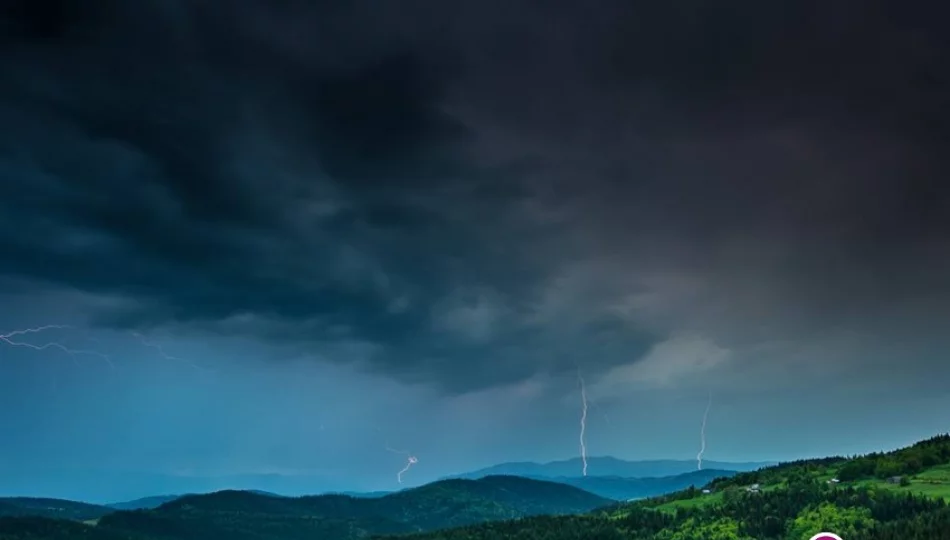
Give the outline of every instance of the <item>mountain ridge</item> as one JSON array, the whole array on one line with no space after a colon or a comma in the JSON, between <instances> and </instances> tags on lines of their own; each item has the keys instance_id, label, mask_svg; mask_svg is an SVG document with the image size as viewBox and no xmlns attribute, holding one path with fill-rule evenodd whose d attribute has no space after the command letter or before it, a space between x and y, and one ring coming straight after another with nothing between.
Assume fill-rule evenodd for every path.
<instances>
[{"instance_id":1,"label":"mountain ridge","mask_svg":"<svg viewBox=\"0 0 950 540\"><path fill-rule=\"evenodd\" d=\"M611 456L587 457L588 476L615 476L631 478L668 477L695 471L697 462L693 460L658 459L654 460L625 460ZM457 478L477 478L494 475L511 475L538 478L576 477L583 468L583 458L577 457L547 462L506 462L464 473L445 476L440 479ZM706 469L728 470L744 472L775 465L779 462L768 461L756 462L729 462L705 460Z\"/></svg>"},{"instance_id":2,"label":"mountain ridge","mask_svg":"<svg viewBox=\"0 0 950 540\"><path fill-rule=\"evenodd\" d=\"M295 497L269 497L246 491L226 490L210 494L183 496L151 510L119 511L100 518L99 526L111 531L119 531L133 536L160 533L166 537L178 539L216 538L270 540L314 538L360 538L373 534L405 534L536 515L563 515L588 511L612 505L617 502L562 483L516 477L494 476L477 480L463 479L447 479L381 496L369 498L338 494L330 494Z\"/></svg>"},{"instance_id":3,"label":"mountain ridge","mask_svg":"<svg viewBox=\"0 0 950 540\"><path fill-rule=\"evenodd\" d=\"M676 475L657 477L630 478L618 476L598 476L592 475L584 476L541 478L573 486L598 495L620 501L626 501L651 497L683 490L691 486L700 487L714 480L721 478L729 478L741 473L734 471L714 469L705 469Z\"/></svg>"}]
</instances>

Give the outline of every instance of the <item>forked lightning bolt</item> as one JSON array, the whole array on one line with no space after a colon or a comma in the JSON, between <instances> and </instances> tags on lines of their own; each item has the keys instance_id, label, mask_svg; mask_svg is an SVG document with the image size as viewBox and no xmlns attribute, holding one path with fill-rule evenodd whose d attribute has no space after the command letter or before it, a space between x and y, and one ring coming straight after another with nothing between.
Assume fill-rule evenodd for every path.
<instances>
[{"instance_id":1,"label":"forked lightning bolt","mask_svg":"<svg viewBox=\"0 0 950 540\"><path fill-rule=\"evenodd\" d=\"M414 464L418 463L417 458L409 454L407 462L403 469L400 470L397 475L397 482L402 484L402 475L406 473Z\"/></svg>"},{"instance_id":2,"label":"forked lightning bolt","mask_svg":"<svg viewBox=\"0 0 950 540\"><path fill-rule=\"evenodd\" d=\"M212 370L200 366L188 360L167 354L161 345L147 340L142 334L135 332L131 332L131 335L137 339L143 346L150 348L156 351L163 359L167 360L187 363L191 367L198 370L210 372Z\"/></svg>"},{"instance_id":3,"label":"forked lightning bolt","mask_svg":"<svg viewBox=\"0 0 950 540\"><path fill-rule=\"evenodd\" d=\"M397 473L397 482L401 484L403 475L414 465L418 463L418 459L409 452L397 450L390 447L387 442L385 445L386 450L390 452L406 456L407 458L407 462L405 466Z\"/></svg>"},{"instance_id":4,"label":"forked lightning bolt","mask_svg":"<svg viewBox=\"0 0 950 540\"><path fill-rule=\"evenodd\" d=\"M15 336L20 336L28 334L36 334L50 330L69 329L73 327L66 325L44 325L44 326L15 330L5 334L0 334L0 341L11 346L27 348L39 351L50 349L57 349L68 354L73 357L74 363L76 355L89 355L96 356L105 360L111 368L115 368L114 364L109 356L98 351L81 349L72 349L58 342L47 342L38 345L33 343L11 339Z\"/></svg>"},{"instance_id":5,"label":"forked lightning bolt","mask_svg":"<svg viewBox=\"0 0 950 540\"><path fill-rule=\"evenodd\" d=\"M702 470L702 461L706 446L706 429L708 416L712 402L712 396L710 392L706 408L703 416L700 435L701 445L699 452L697 455L697 470Z\"/></svg>"},{"instance_id":6,"label":"forked lightning bolt","mask_svg":"<svg viewBox=\"0 0 950 540\"><path fill-rule=\"evenodd\" d=\"M588 466L587 459L586 434L586 425L588 410L588 401L586 391L586 386L583 378L578 373L578 380L580 385L582 402L582 409L580 421L580 431L579 436L580 450L582 462L582 475L587 477L587 470Z\"/></svg>"},{"instance_id":7,"label":"forked lightning bolt","mask_svg":"<svg viewBox=\"0 0 950 540\"><path fill-rule=\"evenodd\" d=\"M31 334L39 334L48 331L74 329L75 327L68 325L51 324L36 327L14 330L4 334L0 334L0 342L10 346L25 348L40 351L51 349L56 349L70 355L73 359L74 363L78 363L75 357L79 355L87 355L96 356L106 361L112 369L115 365L111 356L95 350L85 349L75 349L55 341L51 341L38 344L20 339L16 339L17 336L23 336ZM190 361L167 354L161 345L147 340L140 333L132 332L131 334L145 347L155 350L162 358L186 363L195 369L206 371L212 371ZM88 337L92 341L99 341L92 337Z\"/></svg>"}]
</instances>

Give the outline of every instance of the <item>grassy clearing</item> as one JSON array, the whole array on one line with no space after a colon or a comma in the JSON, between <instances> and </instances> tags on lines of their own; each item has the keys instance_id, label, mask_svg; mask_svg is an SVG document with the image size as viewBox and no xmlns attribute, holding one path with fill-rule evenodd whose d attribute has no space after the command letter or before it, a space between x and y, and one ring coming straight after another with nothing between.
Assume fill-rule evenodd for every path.
<instances>
[{"instance_id":1,"label":"grassy clearing","mask_svg":"<svg viewBox=\"0 0 950 540\"><path fill-rule=\"evenodd\" d=\"M868 479L854 482L840 483L842 487L849 486L866 487L900 493L905 492L937 498L941 498L950 501L950 463L933 467L913 476L908 477L910 484L906 486L891 483L878 479Z\"/></svg>"},{"instance_id":2,"label":"grassy clearing","mask_svg":"<svg viewBox=\"0 0 950 540\"><path fill-rule=\"evenodd\" d=\"M940 498L950 501L950 467L946 466L943 466L928 470L909 478L911 485L903 486L880 481L868 481L860 482L859 484L895 492L909 492L936 498Z\"/></svg>"},{"instance_id":3,"label":"grassy clearing","mask_svg":"<svg viewBox=\"0 0 950 540\"><path fill-rule=\"evenodd\" d=\"M866 479L848 482L832 483L831 480L838 478L843 466L848 464L839 462L832 464L807 464L805 469L799 468L795 474L799 475L806 470L805 475L821 483L842 488L853 487L864 487L894 493L910 493L950 501L950 463L931 467L916 474L908 476L909 485L904 486L887 482L882 479ZM746 489L746 482L740 481L713 487L715 493L707 494L698 494L692 498L675 500L661 503L660 498L642 500L631 504L654 509L664 512L674 512L678 509L691 509L717 506L723 503L723 489L742 491ZM790 476L779 471L778 474L768 474L761 477L760 492L770 492L787 489ZM630 513L622 509L604 516L610 519L622 519ZM748 479L749 486L755 478Z\"/></svg>"},{"instance_id":4,"label":"grassy clearing","mask_svg":"<svg viewBox=\"0 0 950 540\"><path fill-rule=\"evenodd\" d=\"M719 491L718 493L704 494L691 499L686 499L673 501L657 506L656 509L663 511L674 511L678 508L696 508L720 504L723 498L723 494Z\"/></svg>"}]
</instances>

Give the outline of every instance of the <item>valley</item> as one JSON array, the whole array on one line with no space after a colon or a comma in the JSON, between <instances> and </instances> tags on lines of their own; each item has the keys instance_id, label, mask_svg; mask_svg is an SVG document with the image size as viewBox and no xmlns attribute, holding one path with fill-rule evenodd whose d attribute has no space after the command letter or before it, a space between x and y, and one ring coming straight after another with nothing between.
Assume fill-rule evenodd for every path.
<instances>
[{"instance_id":1,"label":"valley","mask_svg":"<svg viewBox=\"0 0 950 540\"><path fill-rule=\"evenodd\" d=\"M919 531L917 538L941 538L950 525L950 436L942 435L893 452L851 457L832 457L785 463L750 471L699 471L665 478L567 477L557 481L491 474L477 479L452 478L389 494L361 497L339 494L292 497L249 491L229 491L174 497L153 508L131 510L52 499L9 498L0 500L0 540L58 540L77 537L89 540L195 540L214 537L241 540L293 540L315 538L334 540L409 537L416 540L565 539L596 538L682 540L747 540L756 539L799 540L829 525L859 540L891 540L900 529ZM691 480L691 485L631 502L622 502L584 490L578 486L656 486L659 480L668 485ZM124 506L141 505L151 501L132 501Z\"/></svg>"}]
</instances>

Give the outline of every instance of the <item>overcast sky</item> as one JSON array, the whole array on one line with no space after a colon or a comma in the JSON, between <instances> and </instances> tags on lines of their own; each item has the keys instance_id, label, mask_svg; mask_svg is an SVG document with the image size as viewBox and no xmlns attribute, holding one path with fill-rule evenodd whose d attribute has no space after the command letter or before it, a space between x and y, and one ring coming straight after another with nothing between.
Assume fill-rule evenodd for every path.
<instances>
[{"instance_id":1,"label":"overcast sky","mask_svg":"<svg viewBox=\"0 0 950 540\"><path fill-rule=\"evenodd\" d=\"M45 325L69 325L0 340L0 491L104 499L174 490L154 477L277 474L307 476L304 489L397 489L396 474L410 453L419 461L405 476L406 486L503 461L560 459L579 455L580 372L592 402L586 431L592 456L694 459L708 396L707 460L774 460L888 449L950 429L950 187L950 46L938 3L870 1L854 4L811 1L450 1L157 0L25 0L5 3L0 33L0 334Z\"/></svg>"}]
</instances>

